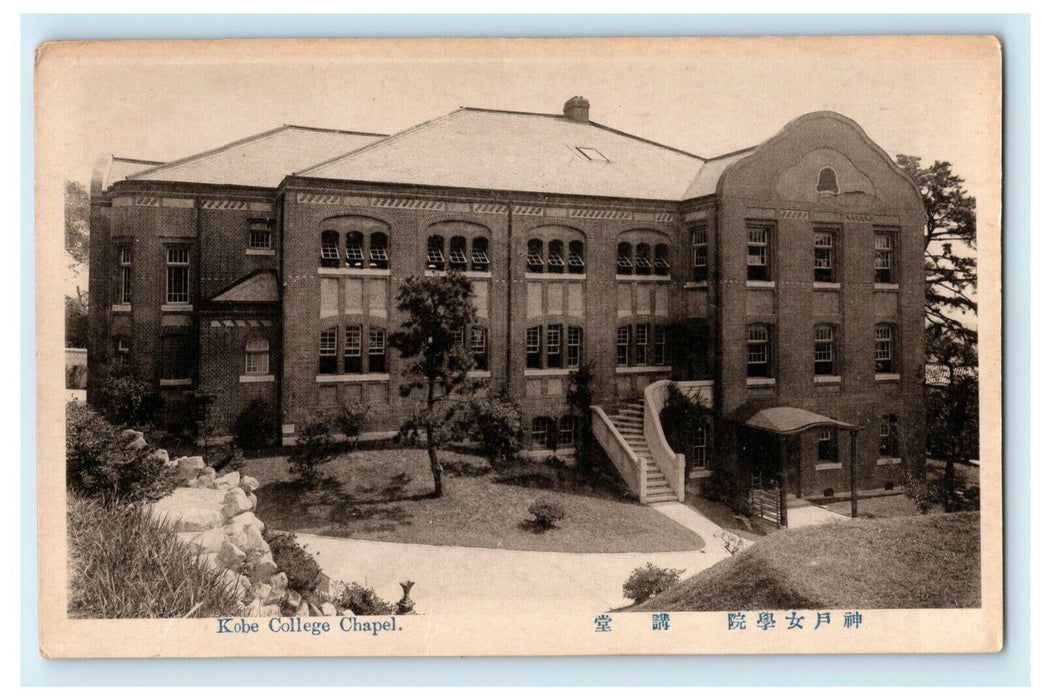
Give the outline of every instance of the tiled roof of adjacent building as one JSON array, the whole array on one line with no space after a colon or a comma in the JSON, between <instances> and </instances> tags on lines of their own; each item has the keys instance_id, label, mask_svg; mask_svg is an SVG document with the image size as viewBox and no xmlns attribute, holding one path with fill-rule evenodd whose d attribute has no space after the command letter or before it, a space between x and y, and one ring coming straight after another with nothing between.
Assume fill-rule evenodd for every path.
<instances>
[{"instance_id":1,"label":"tiled roof of adjacent building","mask_svg":"<svg viewBox=\"0 0 1044 700\"><path fill-rule=\"evenodd\" d=\"M140 167L127 179L235 185L275 188L290 173L328 159L334 155L347 153L386 138L380 134L322 129L289 125L284 126L225 145L209 151L147 169Z\"/></svg>"},{"instance_id":2,"label":"tiled roof of adjacent building","mask_svg":"<svg viewBox=\"0 0 1044 700\"><path fill-rule=\"evenodd\" d=\"M562 194L666 200L680 200L705 162L700 157L593 123L555 115L462 108L447 115L419 125L368 146L296 173L302 176L340 180Z\"/></svg>"}]
</instances>

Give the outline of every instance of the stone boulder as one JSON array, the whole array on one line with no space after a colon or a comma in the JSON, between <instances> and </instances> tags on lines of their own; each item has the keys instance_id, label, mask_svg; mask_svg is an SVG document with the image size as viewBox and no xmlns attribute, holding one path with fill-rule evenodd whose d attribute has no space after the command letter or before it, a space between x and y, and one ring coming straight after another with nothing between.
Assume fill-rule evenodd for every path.
<instances>
[{"instance_id":1,"label":"stone boulder","mask_svg":"<svg viewBox=\"0 0 1044 700\"><path fill-rule=\"evenodd\" d=\"M139 436L128 443L127 448L137 450L142 450L147 448L148 444L144 437Z\"/></svg>"},{"instance_id":2,"label":"stone boulder","mask_svg":"<svg viewBox=\"0 0 1044 700\"><path fill-rule=\"evenodd\" d=\"M214 479L213 484L214 488L227 490L240 486L240 475L238 471L234 471Z\"/></svg>"},{"instance_id":3,"label":"stone boulder","mask_svg":"<svg viewBox=\"0 0 1044 700\"><path fill-rule=\"evenodd\" d=\"M198 532L179 532L178 537L192 547L198 552L204 554L216 554L220 551L223 544L227 540L227 535L223 527L216 527L210 529Z\"/></svg>"},{"instance_id":4,"label":"stone boulder","mask_svg":"<svg viewBox=\"0 0 1044 700\"><path fill-rule=\"evenodd\" d=\"M144 434L140 431L132 429L126 429L121 432L121 437L125 438L128 442L133 441L139 438L144 438Z\"/></svg>"},{"instance_id":5,"label":"stone boulder","mask_svg":"<svg viewBox=\"0 0 1044 700\"><path fill-rule=\"evenodd\" d=\"M186 480L186 481L195 478L200 475L205 467L204 459L200 456L193 456L191 457L183 457L176 461L179 478Z\"/></svg>"},{"instance_id":6,"label":"stone boulder","mask_svg":"<svg viewBox=\"0 0 1044 700\"><path fill-rule=\"evenodd\" d=\"M166 464L170 462L168 451L164 449L159 449L154 452L154 457L159 460Z\"/></svg>"},{"instance_id":7,"label":"stone boulder","mask_svg":"<svg viewBox=\"0 0 1044 700\"><path fill-rule=\"evenodd\" d=\"M259 482L255 477L249 476L242 476L238 485L242 488L249 494L257 490L260 486Z\"/></svg>"},{"instance_id":8,"label":"stone boulder","mask_svg":"<svg viewBox=\"0 0 1044 700\"><path fill-rule=\"evenodd\" d=\"M325 602L321 604L320 610L323 616L337 616L337 612L336 608L331 602Z\"/></svg>"},{"instance_id":9,"label":"stone boulder","mask_svg":"<svg viewBox=\"0 0 1044 700\"><path fill-rule=\"evenodd\" d=\"M243 512L252 510L254 505L242 489L237 487L224 492L218 492L223 494L223 505L221 511L225 517L230 519Z\"/></svg>"},{"instance_id":10,"label":"stone boulder","mask_svg":"<svg viewBox=\"0 0 1044 700\"><path fill-rule=\"evenodd\" d=\"M224 525L225 517L222 512L224 492L186 488L178 488L168 495L154 503L150 507L151 515L159 522L168 522L176 532L200 532Z\"/></svg>"}]
</instances>

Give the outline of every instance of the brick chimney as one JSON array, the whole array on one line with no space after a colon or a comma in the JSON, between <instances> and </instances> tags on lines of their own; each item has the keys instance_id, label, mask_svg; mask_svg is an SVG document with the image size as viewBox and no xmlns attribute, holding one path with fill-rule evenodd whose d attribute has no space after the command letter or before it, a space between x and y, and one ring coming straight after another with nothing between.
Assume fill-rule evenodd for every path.
<instances>
[{"instance_id":1,"label":"brick chimney","mask_svg":"<svg viewBox=\"0 0 1044 700\"><path fill-rule=\"evenodd\" d=\"M590 104L588 100L581 96L574 96L566 102L563 109L563 113L566 119L580 123L589 123L589 110Z\"/></svg>"}]
</instances>

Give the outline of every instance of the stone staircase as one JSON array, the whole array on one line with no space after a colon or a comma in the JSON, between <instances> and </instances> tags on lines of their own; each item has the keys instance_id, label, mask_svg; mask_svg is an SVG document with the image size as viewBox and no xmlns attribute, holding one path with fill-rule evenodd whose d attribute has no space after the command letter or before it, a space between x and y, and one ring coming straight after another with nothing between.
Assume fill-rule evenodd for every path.
<instances>
[{"instance_id":1,"label":"stone staircase","mask_svg":"<svg viewBox=\"0 0 1044 700\"><path fill-rule=\"evenodd\" d=\"M646 503L658 503L678 500L678 496L671 487L665 475L660 471L644 437L643 425L644 417L644 404L640 402L631 402L620 405L616 413L608 417L639 459L645 459L647 466L645 489L646 493Z\"/></svg>"}]
</instances>

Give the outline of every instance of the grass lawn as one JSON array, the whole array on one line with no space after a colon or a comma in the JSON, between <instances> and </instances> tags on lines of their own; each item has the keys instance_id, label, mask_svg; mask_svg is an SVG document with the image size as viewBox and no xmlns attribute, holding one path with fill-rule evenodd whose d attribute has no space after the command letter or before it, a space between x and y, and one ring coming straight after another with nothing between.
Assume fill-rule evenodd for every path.
<instances>
[{"instance_id":1,"label":"grass lawn","mask_svg":"<svg viewBox=\"0 0 1044 700\"><path fill-rule=\"evenodd\" d=\"M274 529L381 541L523 550L575 552L648 552L698 550L704 548L702 538L652 509L637 503L608 483L586 484L573 467L557 468L521 461L495 473L472 473L487 467L484 457L440 452L441 460L471 466L443 473L444 497L430 499L433 483L425 451L417 449L388 449L344 453L322 467L327 478L312 487L296 480L288 471L285 456L248 459L244 472L260 479L257 516ZM550 497L563 505L567 516L553 528L541 531L534 527L527 509L539 497Z\"/></svg>"},{"instance_id":2,"label":"grass lawn","mask_svg":"<svg viewBox=\"0 0 1044 700\"><path fill-rule=\"evenodd\" d=\"M713 611L762 609L901 608L959 608L980 606L979 513L955 513L898 518L850 521L777 533L762 539L737 555L681 582L651 601L626 609L630 611Z\"/></svg>"},{"instance_id":3,"label":"grass lawn","mask_svg":"<svg viewBox=\"0 0 1044 700\"><path fill-rule=\"evenodd\" d=\"M685 502L710 520L716 525L735 534L743 536L749 539L754 539L767 535L767 530L759 526L754 519L739 516L730 508L723 504L692 493L687 493Z\"/></svg>"},{"instance_id":4,"label":"grass lawn","mask_svg":"<svg viewBox=\"0 0 1044 700\"><path fill-rule=\"evenodd\" d=\"M921 515L913 500L901 493L892 495L868 497L862 496L858 498L858 512L859 518L890 518ZM814 503L829 510L848 516L852 513L850 500L844 499L834 501L817 499ZM933 505L930 513L942 513L942 507L938 505Z\"/></svg>"}]
</instances>

